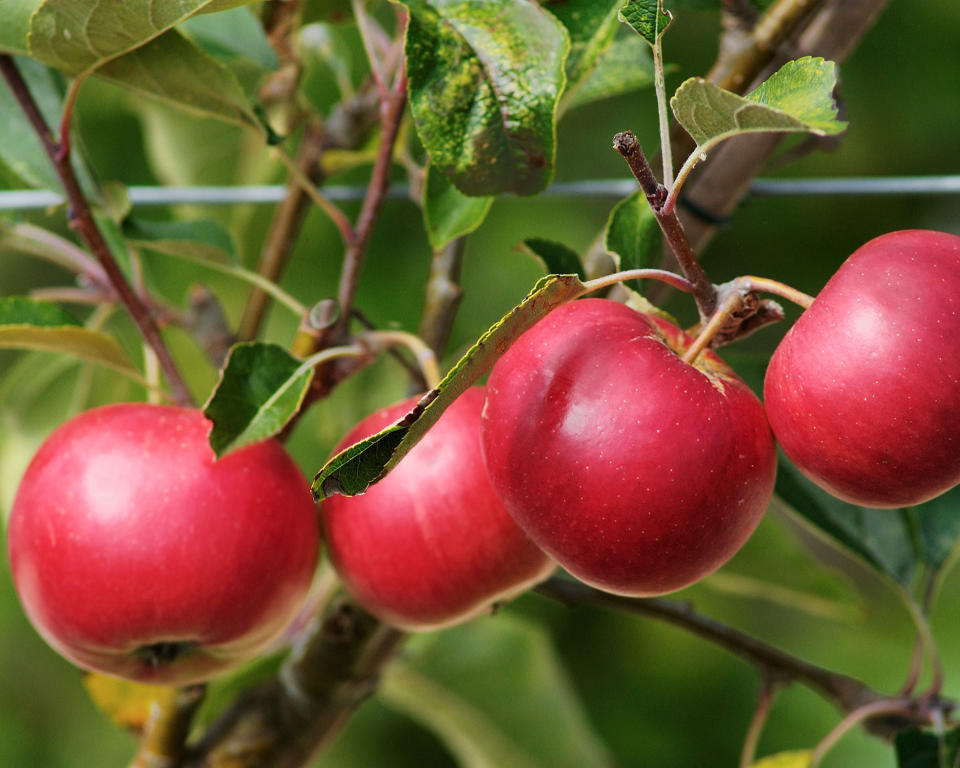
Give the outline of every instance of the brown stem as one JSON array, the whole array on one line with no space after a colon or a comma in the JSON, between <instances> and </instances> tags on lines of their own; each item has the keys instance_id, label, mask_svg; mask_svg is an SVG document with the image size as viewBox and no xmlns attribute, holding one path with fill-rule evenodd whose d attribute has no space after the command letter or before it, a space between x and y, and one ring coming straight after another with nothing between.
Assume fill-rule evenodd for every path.
<instances>
[{"instance_id":1,"label":"brown stem","mask_svg":"<svg viewBox=\"0 0 960 768\"><path fill-rule=\"evenodd\" d=\"M132 288L115 260L95 220L72 167L69 156L61 156L61 146L53 136L14 61L9 55L0 54L0 71L41 141L45 150L61 181L69 204L69 225L83 240L105 271L113 288L146 341L154 351L171 389L175 401L183 405L194 405L192 396L164 342L154 318L145 304Z\"/></svg>"},{"instance_id":2,"label":"brown stem","mask_svg":"<svg viewBox=\"0 0 960 768\"><path fill-rule=\"evenodd\" d=\"M300 768L323 749L361 703L375 690L380 671L394 656L405 637L404 633L382 624L351 602L341 600L335 602L323 617L317 620L287 658L277 679L246 693L214 723L199 744L193 748L183 765L187 768Z\"/></svg>"},{"instance_id":3,"label":"brown stem","mask_svg":"<svg viewBox=\"0 0 960 768\"><path fill-rule=\"evenodd\" d=\"M179 766L184 754L186 741L195 714L203 700L205 692L204 686L197 685L178 689L169 701L162 705L155 701L151 706L151 711L141 737L138 751L130 764L130 768L175 768Z\"/></svg>"},{"instance_id":4,"label":"brown stem","mask_svg":"<svg viewBox=\"0 0 960 768\"><path fill-rule=\"evenodd\" d=\"M378 151L371 177L355 229L354 236L347 246L340 278L337 297L341 312L339 320L335 325L335 333L344 333L358 285L360 272L372 232L389 187L389 175L393 152L406 102L406 78L401 69L387 99L381 103L381 133Z\"/></svg>"},{"instance_id":5,"label":"brown stem","mask_svg":"<svg viewBox=\"0 0 960 768\"><path fill-rule=\"evenodd\" d=\"M680 208L687 206L681 215L689 241L698 252L702 252L722 222L726 221L748 192L751 183L777 149L782 139L781 134L754 134L731 139L714 149L710 161L692 175L685 186ZM790 56L813 55L840 62L846 58L890 0L821 0L814 16L795 17L796 22L784 39L791 40ZM770 74L780 61L775 54L767 64L755 72L753 67L735 71L742 73L743 85L736 90L745 91ZM792 0L791 6L804 0ZM803 28L798 37L797 28Z\"/></svg>"},{"instance_id":6,"label":"brown stem","mask_svg":"<svg viewBox=\"0 0 960 768\"><path fill-rule=\"evenodd\" d=\"M726 89L741 93L749 86L757 75L774 59L781 45L816 12L824 0L777 0L756 23L742 46L735 50L728 50L717 61L705 79Z\"/></svg>"},{"instance_id":7,"label":"brown stem","mask_svg":"<svg viewBox=\"0 0 960 768\"><path fill-rule=\"evenodd\" d=\"M348 335L349 320L353 314L353 303L358 284L361 267L372 232L389 187L389 171L406 101L406 79L401 63L389 99L380 105L381 127L378 151L371 177L358 219L345 251L336 302L328 302L334 309L330 320L319 327L308 320L302 326L291 346L295 355L306 357L315 351L345 340ZM319 368L298 414L287 426L288 431L310 404L326 396L337 384L357 371L367 361L345 360Z\"/></svg>"},{"instance_id":8,"label":"brown stem","mask_svg":"<svg viewBox=\"0 0 960 768\"><path fill-rule=\"evenodd\" d=\"M293 249L309 208L310 199L299 180L291 177L287 182L286 195L276 209L259 261L257 272L266 279L276 282L282 273ZM295 162L297 166L312 183L319 183L322 174L320 160L325 149L324 132L319 123L308 126L302 140ZM237 333L240 340L249 340L257 337L271 299L264 291L256 287L251 290Z\"/></svg>"},{"instance_id":9,"label":"brown stem","mask_svg":"<svg viewBox=\"0 0 960 768\"><path fill-rule=\"evenodd\" d=\"M668 243L686 277L693 287L693 294L699 310L702 322L707 322L717 307L717 290L705 273L687 239L680 221L675 212L663 213L663 206L667 196L667 190L658 183L634 134L630 130L616 134L613 141L614 148L623 156L641 187Z\"/></svg>"},{"instance_id":10,"label":"brown stem","mask_svg":"<svg viewBox=\"0 0 960 768\"><path fill-rule=\"evenodd\" d=\"M466 240L462 237L453 240L434 254L426 287L423 313L420 325L420 335L439 357L446 348L462 295L460 284L461 269Z\"/></svg>"},{"instance_id":11,"label":"brown stem","mask_svg":"<svg viewBox=\"0 0 960 768\"><path fill-rule=\"evenodd\" d=\"M59 132L59 138L60 146L57 155L57 160L61 162L68 161L71 151L71 128L74 109L79 90L87 76L83 74L74 79L67 91L64 101Z\"/></svg>"},{"instance_id":12,"label":"brown stem","mask_svg":"<svg viewBox=\"0 0 960 768\"><path fill-rule=\"evenodd\" d=\"M720 646L766 671L771 680L801 682L815 689L841 706L844 711L849 711L883 697L858 680L814 665L726 625L698 614L687 604L660 598L637 599L606 593L570 579L553 576L534 589L537 593L558 601L570 607L582 605L599 606L650 617L665 621Z\"/></svg>"}]
</instances>

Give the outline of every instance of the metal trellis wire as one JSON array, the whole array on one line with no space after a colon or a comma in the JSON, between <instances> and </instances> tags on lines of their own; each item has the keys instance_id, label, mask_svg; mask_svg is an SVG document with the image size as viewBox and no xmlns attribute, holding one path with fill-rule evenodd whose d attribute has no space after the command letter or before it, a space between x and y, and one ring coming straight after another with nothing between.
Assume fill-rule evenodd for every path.
<instances>
[{"instance_id":1,"label":"metal trellis wire","mask_svg":"<svg viewBox=\"0 0 960 768\"><path fill-rule=\"evenodd\" d=\"M751 194L758 197L803 196L862 196L951 195L960 194L960 175L939 176L867 177L788 179L759 179L751 185ZM164 187L148 186L132 186L127 189L133 206L157 206L185 204L221 205L277 203L285 197L286 187L279 185L257 186ZM553 197L607 198L615 199L628 195L638 188L632 179L557 182L544 191L541 195ZM64 203L63 196L48 190L0 190L0 211L21 211L43 209ZM328 199L340 202L361 200L366 192L363 187L327 186L321 190ZM409 186L396 184L390 191L390 198L401 199L409 196Z\"/></svg>"}]
</instances>

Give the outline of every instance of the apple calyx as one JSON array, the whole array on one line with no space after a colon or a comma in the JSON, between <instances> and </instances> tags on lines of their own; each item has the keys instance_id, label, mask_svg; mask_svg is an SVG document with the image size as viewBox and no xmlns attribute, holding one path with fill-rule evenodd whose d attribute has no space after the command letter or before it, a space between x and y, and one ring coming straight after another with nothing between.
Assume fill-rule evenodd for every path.
<instances>
[{"instance_id":1,"label":"apple calyx","mask_svg":"<svg viewBox=\"0 0 960 768\"><path fill-rule=\"evenodd\" d=\"M194 643L187 641L173 642L159 642L143 646L134 651L134 655L143 659L155 670L163 666L171 664L179 658L196 647Z\"/></svg>"}]
</instances>

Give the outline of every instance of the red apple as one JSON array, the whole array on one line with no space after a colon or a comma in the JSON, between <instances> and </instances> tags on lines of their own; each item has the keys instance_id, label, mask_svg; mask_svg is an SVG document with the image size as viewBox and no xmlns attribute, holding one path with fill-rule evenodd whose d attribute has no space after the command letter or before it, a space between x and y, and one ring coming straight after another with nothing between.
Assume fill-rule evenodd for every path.
<instances>
[{"instance_id":1,"label":"red apple","mask_svg":"<svg viewBox=\"0 0 960 768\"><path fill-rule=\"evenodd\" d=\"M81 667L149 683L181 684L200 681L256 656L282 631L301 604L314 573L318 547L318 519L306 479L279 443L269 440L233 452L217 461L207 441L211 425L200 411L134 403L112 405L85 412L58 428L45 442L29 466L16 495L9 524L9 552L14 581L29 619L52 647Z\"/></svg>"},{"instance_id":2,"label":"red apple","mask_svg":"<svg viewBox=\"0 0 960 768\"><path fill-rule=\"evenodd\" d=\"M960 483L960 237L940 232L916 230L893 232L871 240L850 256L786 335L772 357L765 380L765 402L771 426L786 455L810 479L839 498L865 507L902 507L922 503Z\"/></svg>"},{"instance_id":3,"label":"red apple","mask_svg":"<svg viewBox=\"0 0 960 768\"><path fill-rule=\"evenodd\" d=\"M718 356L707 350L691 366L680 358L693 339L668 322L608 300L587 299L559 307L522 336L496 364L488 381L481 440L492 484L517 522L546 552L577 578L606 591L636 596L663 594L687 586L715 570L736 552L755 529L771 498L776 470L775 447L760 401Z\"/></svg>"},{"instance_id":4,"label":"red apple","mask_svg":"<svg viewBox=\"0 0 960 768\"><path fill-rule=\"evenodd\" d=\"M486 475L480 451L479 427L484 391L477 386L460 395L422 439L385 478L357 497L333 496L322 501L322 516L329 555L345 584L361 604L384 621L408 630L425 630L453 624L490 610L494 603L511 598L547 576L556 567L514 523L495 494ZM362 421L344 438L337 450L342 450L396 421L411 409L417 397L376 412Z\"/></svg>"}]
</instances>

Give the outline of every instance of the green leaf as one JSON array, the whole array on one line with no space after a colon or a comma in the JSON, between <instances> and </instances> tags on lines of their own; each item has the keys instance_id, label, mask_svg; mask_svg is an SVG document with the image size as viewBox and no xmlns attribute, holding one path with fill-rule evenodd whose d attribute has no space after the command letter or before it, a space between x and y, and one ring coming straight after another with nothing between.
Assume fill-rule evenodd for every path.
<instances>
[{"instance_id":1,"label":"green leaf","mask_svg":"<svg viewBox=\"0 0 960 768\"><path fill-rule=\"evenodd\" d=\"M428 169L424 190L423 216L427 233L433 250L437 252L453 239L468 234L478 228L486 217L493 202L493 197L469 197L463 194L448 180L446 176L431 164Z\"/></svg>"},{"instance_id":2,"label":"green leaf","mask_svg":"<svg viewBox=\"0 0 960 768\"><path fill-rule=\"evenodd\" d=\"M322 467L313 480L312 489L315 496L324 497L337 493L356 495L384 476L439 418L442 413L457 397L482 376L518 337L554 308L583 294L584 286L576 277L568 276L549 276L540 280L524 301L489 329L442 380L436 389L427 394L412 411L396 423L333 457Z\"/></svg>"},{"instance_id":3,"label":"green leaf","mask_svg":"<svg viewBox=\"0 0 960 768\"><path fill-rule=\"evenodd\" d=\"M278 65L276 53L270 45L263 27L247 7L239 7L222 13L194 15L178 27L200 45L203 50L218 60L227 63L242 60L253 62L264 70L275 70Z\"/></svg>"},{"instance_id":4,"label":"green leaf","mask_svg":"<svg viewBox=\"0 0 960 768\"><path fill-rule=\"evenodd\" d=\"M606 228L604 244L605 249L617 257L620 270L636 269L650 267L658 263L662 250L662 232L642 190L638 190L631 195L618 203L611 212ZM629 281L625 284L640 292L641 281Z\"/></svg>"},{"instance_id":5,"label":"green leaf","mask_svg":"<svg viewBox=\"0 0 960 768\"><path fill-rule=\"evenodd\" d=\"M814 485L786 460L780 460L776 493L797 515L840 546L856 555L903 587L908 587L921 565L935 571L942 567L960 535L960 487L923 506L900 510L862 508L843 502Z\"/></svg>"},{"instance_id":6,"label":"green leaf","mask_svg":"<svg viewBox=\"0 0 960 768\"><path fill-rule=\"evenodd\" d=\"M810 768L812 763L813 752L809 750L798 750L794 751L783 752L763 758L753 764L752 768Z\"/></svg>"},{"instance_id":7,"label":"green leaf","mask_svg":"<svg viewBox=\"0 0 960 768\"><path fill-rule=\"evenodd\" d=\"M301 23L304 25L317 22L340 24L352 22L354 19L351 0L305 0L301 13Z\"/></svg>"},{"instance_id":8,"label":"green leaf","mask_svg":"<svg viewBox=\"0 0 960 768\"><path fill-rule=\"evenodd\" d=\"M61 187L58 177L35 131L22 111L10 89L3 83L0 87L0 158L6 167L30 186L60 191ZM38 63L26 58L16 58L15 63L36 101L48 125L55 126L59 123L62 110L62 89L54 73ZM4 13L4 6L0 3L0 14ZM0 23L0 31L5 24Z\"/></svg>"},{"instance_id":9,"label":"green leaf","mask_svg":"<svg viewBox=\"0 0 960 768\"><path fill-rule=\"evenodd\" d=\"M299 36L300 54L303 70L299 90L322 115L329 116L334 106L353 94L355 80L353 52L358 31L353 27L345 27L322 23L314 23L301 28Z\"/></svg>"},{"instance_id":10,"label":"green leaf","mask_svg":"<svg viewBox=\"0 0 960 768\"><path fill-rule=\"evenodd\" d=\"M843 131L847 124L836 119L837 107L832 95L836 82L836 65L821 58L808 57L788 62L750 94L741 96L720 88L700 78L687 79L678 89L670 101L675 117L697 143L699 151L703 152L726 138L752 132L806 132L819 135L836 134Z\"/></svg>"},{"instance_id":11,"label":"green leaf","mask_svg":"<svg viewBox=\"0 0 960 768\"><path fill-rule=\"evenodd\" d=\"M218 458L231 451L276 435L300 408L314 374L313 366L304 364L279 345L259 342L248 342L234 345L221 372L220 379L203 410L214 425L210 435L210 444Z\"/></svg>"},{"instance_id":12,"label":"green leaf","mask_svg":"<svg viewBox=\"0 0 960 768\"><path fill-rule=\"evenodd\" d=\"M956 547L960 534L960 490L954 489L910 511L918 530L917 542L920 552L920 559L930 570L937 571L944 566Z\"/></svg>"},{"instance_id":13,"label":"green leaf","mask_svg":"<svg viewBox=\"0 0 960 768\"><path fill-rule=\"evenodd\" d=\"M562 105L564 111L600 100L613 97L652 86L654 82L654 68L650 48L638 37L632 34L624 37L617 38L601 56L594 67L584 78L565 93Z\"/></svg>"},{"instance_id":14,"label":"green leaf","mask_svg":"<svg viewBox=\"0 0 960 768\"><path fill-rule=\"evenodd\" d=\"M19 297L0 298L0 348L25 349L68 354L98 363L138 378L139 376L116 341L105 334L85 328L73 317L56 305Z\"/></svg>"},{"instance_id":15,"label":"green leaf","mask_svg":"<svg viewBox=\"0 0 960 768\"><path fill-rule=\"evenodd\" d=\"M465 0L401 0L410 12L405 47L411 107L419 136L434 165L447 174L464 194L479 196L510 192L527 196L542 191L552 178L555 150L555 118L558 100L565 84L564 61L569 49L568 35L557 19L530 0L489 0L483 3Z\"/></svg>"},{"instance_id":16,"label":"green leaf","mask_svg":"<svg viewBox=\"0 0 960 768\"><path fill-rule=\"evenodd\" d=\"M567 76L568 88L576 84L592 70L599 57L612 41L618 27L618 8L622 0L546 0L542 4L551 13L558 18L567 30L571 41L571 46L565 67Z\"/></svg>"},{"instance_id":17,"label":"green leaf","mask_svg":"<svg viewBox=\"0 0 960 768\"><path fill-rule=\"evenodd\" d=\"M264 128L252 110L242 87L229 69L204 53L177 30L172 30L121 57L109 61L97 70L97 75L137 92L157 98L192 112L249 128L264 134Z\"/></svg>"},{"instance_id":18,"label":"green leaf","mask_svg":"<svg viewBox=\"0 0 960 768\"><path fill-rule=\"evenodd\" d=\"M44 327L67 326L81 326L80 322L58 305L50 302L39 301L23 297L12 296L0 298L0 326L19 325L30 325Z\"/></svg>"},{"instance_id":19,"label":"green leaf","mask_svg":"<svg viewBox=\"0 0 960 768\"><path fill-rule=\"evenodd\" d=\"M571 248L561 243L543 238L529 238L523 241L523 246L525 250L540 261L545 267L547 274L576 274L580 280L586 281L586 275L579 254Z\"/></svg>"},{"instance_id":20,"label":"green leaf","mask_svg":"<svg viewBox=\"0 0 960 768\"><path fill-rule=\"evenodd\" d=\"M659 45L660 39L672 22L673 18L672 14L668 11L663 10L661 0L628 0L627 4L622 7L619 12L619 17L622 22L629 25L635 31L652 47Z\"/></svg>"},{"instance_id":21,"label":"green leaf","mask_svg":"<svg viewBox=\"0 0 960 768\"><path fill-rule=\"evenodd\" d=\"M895 736L894 743L898 768L942 768L956 765L960 754L960 728L955 727L941 736L932 732L913 729L900 732Z\"/></svg>"},{"instance_id":22,"label":"green leaf","mask_svg":"<svg viewBox=\"0 0 960 768\"><path fill-rule=\"evenodd\" d=\"M6 53L25 56L28 52L28 38L31 17L38 7L42 4L43 0L0 0L0 17L3 21L0 25L0 53Z\"/></svg>"},{"instance_id":23,"label":"green leaf","mask_svg":"<svg viewBox=\"0 0 960 768\"><path fill-rule=\"evenodd\" d=\"M110 0L44 0L30 19L29 48L32 56L53 67L74 75L90 72L109 61L144 45L211 4L211 0L180 0L174 3L161 0L125 0L121 3ZM219 2L218 8L234 6L236 2Z\"/></svg>"},{"instance_id":24,"label":"green leaf","mask_svg":"<svg viewBox=\"0 0 960 768\"><path fill-rule=\"evenodd\" d=\"M156 221L129 217L124 223L123 232L131 243L157 252L186 258L196 261L210 261L222 263L236 263L236 255L233 239L228 231L217 222L205 220Z\"/></svg>"},{"instance_id":25,"label":"green leaf","mask_svg":"<svg viewBox=\"0 0 960 768\"><path fill-rule=\"evenodd\" d=\"M611 765L609 755L593 730L545 631L514 616L501 615L494 618L474 621L455 628L412 638L403 659L389 667L377 696L382 702L428 727L445 743L460 765L474 768L587 768Z\"/></svg>"}]
</instances>

